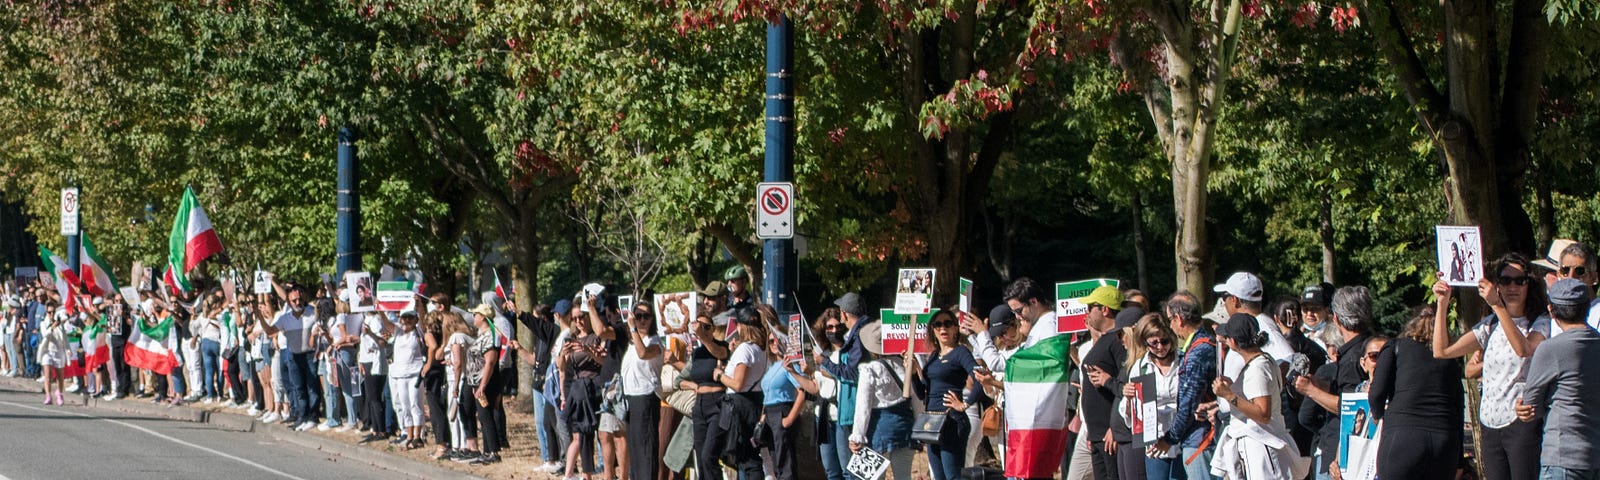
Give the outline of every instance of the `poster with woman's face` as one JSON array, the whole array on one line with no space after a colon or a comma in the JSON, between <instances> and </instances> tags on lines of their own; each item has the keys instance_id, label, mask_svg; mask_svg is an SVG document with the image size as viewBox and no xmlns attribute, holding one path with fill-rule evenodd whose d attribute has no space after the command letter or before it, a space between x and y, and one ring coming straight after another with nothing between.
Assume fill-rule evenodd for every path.
<instances>
[{"instance_id":1,"label":"poster with woman's face","mask_svg":"<svg viewBox=\"0 0 1600 480\"><path fill-rule=\"evenodd\" d=\"M345 272L344 285L345 289L340 295L350 306L352 312L358 313L376 311L374 286L370 272Z\"/></svg>"},{"instance_id":2,"label":"poster with woman's face","mask_svg":"<svg viewBox=\"0 0 1600 480\"><path fill-rule=\"evenodd\" d=\"M1444 278L1449 285L1456 286L1475 287L1484 274L1480 232L1478 226L1437 226L1437 255L1439 263L1439 271L1444 273Z\"/></svg>"}]
</instances>

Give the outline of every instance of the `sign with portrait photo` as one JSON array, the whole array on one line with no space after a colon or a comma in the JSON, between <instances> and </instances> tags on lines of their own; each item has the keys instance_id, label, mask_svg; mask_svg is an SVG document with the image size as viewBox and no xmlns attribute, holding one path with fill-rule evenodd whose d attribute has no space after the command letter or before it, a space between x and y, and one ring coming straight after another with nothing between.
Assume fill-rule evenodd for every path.
<instances>
[{"instance_id":1,"label":"sign with portrait photo","mask_svg":"<svg viewBox=\"0 0 1600 480\"><path fill-rule=\"evenodd\" d=\"M1439 264L1439 271L1444 273L1444 279L1450 286L1461 287L1476 287L1480 279L1484 277L1483 266L1484 261L1479 226L1436 226L1437 240L1437 256Z\"/></svg>"},{"instance_id":2,"label":"sign with portrait photo","mask_svg":"<svg viewBox=\"0 0 1600 480\"><path fill-rule=\"evenodd\" d=\"M900 269L897 279L894 312L901 314L926 314L931 313L934 284L936 270L931 269Z\"/></svg>"}]
</instances>

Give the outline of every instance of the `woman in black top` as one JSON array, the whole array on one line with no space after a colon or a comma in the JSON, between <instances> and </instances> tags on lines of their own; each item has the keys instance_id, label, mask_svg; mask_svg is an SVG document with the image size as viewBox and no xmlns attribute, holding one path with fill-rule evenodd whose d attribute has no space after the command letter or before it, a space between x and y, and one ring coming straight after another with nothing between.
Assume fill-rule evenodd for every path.
<instances>
[{"instance_id":1,"label":"woman in black top","mask_svg":"<svg viewBox=\"0 0 1600 480\"><path fill-rule=\"evenodd\" d=\"M602 401L602 382L599 377L605 355L600 338L593 330L586 313L573 309L570 323L572 330L556 361L563 378L562 410L565 414L572 437L568 446L565 478L573 478L577 464L581 459L585 479L594 471L596 436L599 423L598 411Z\"/></svg>"},{"instance_id":2,"label":"woman in black top","mask_svg":"<svg viewBox=\"0 0 1600 480\"><path fill-rule=\"evenodd\" d=\"M680 383L683 389L693 389L697 394L695 407L692 413L696 473L702 478L720 477L721 469L719 462L724 431L718 423L726 387L721 383L717 372L721 363L729 354L728 344L716 338L722 335L723 329L716 327L711 317L702 310L693 321L691 329L699 344L691 351L690 360L683 379Z\"/></svg>"},{"instance_id":3,"label":"woman in black top","mask_svg":"<svg viewBox=\"0 0 1600 480\"><path fill-rule=\"evenodd\" d=\"M1441 480L1453 479L1462 454L1463 394L1463 368L1459 359L1435 359L1431 347L1435 315L1446 315L1445 304L1438 308L1422 307L1412 318L1401 335L1379 353L1368 394L1373 421L1384 420L1378 455L1378 478Z\"/></svg>"}]
</instances>

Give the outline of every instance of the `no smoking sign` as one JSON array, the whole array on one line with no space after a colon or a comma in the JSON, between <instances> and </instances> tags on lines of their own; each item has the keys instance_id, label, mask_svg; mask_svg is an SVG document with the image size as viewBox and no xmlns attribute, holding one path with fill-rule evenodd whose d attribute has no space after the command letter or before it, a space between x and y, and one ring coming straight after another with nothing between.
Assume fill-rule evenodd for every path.
<instances>
[{"instance_id":1,"label":"no smoking sign","mask_svg":"<svg viewBox=\"0 0 1600 480\"><path fill-rule=\"evenodd\" d=\"M786 182L758 183L756 230L758 238L769 239L788 239L793 237L794 225L793 211L794 207L793 184Z\"/></svg>"}]
</instances>

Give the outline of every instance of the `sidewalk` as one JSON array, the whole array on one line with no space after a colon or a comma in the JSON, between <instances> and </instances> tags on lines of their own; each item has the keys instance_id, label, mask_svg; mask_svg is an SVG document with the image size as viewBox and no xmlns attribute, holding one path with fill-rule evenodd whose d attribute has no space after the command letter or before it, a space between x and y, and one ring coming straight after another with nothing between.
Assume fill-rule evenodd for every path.
<instances>
[{"instance_id":1,"label":"sidewalk","mask_svg":"<svg viewBox=\"0 0 1600 480\"><path fill-rule=\"evenodd\" d=\"M225 409L220 406L199 403L176 406L152 404L147 398L129 398L113 401L107 401L78 394L67 394L67 407L82 407L86 404L90 408L209 424L232 431L269 435L277 439L345 458L411 474L424 479L552 479L558 477L533 471L537 464L537 442L534 438L531 415L507 411L508 433L512 443L502 454L502 463L485 466L472 466L429 458L435 448L430 433L427 447L407 451L391 446L385 441L356 445L363 435L354 431L343 433L332 431L322 432L315 430L296 432L289 426L276 423L263 423L245 414L244 410ZM26 391L42 391L42 384L28 378L0 377L0 387Z\"/></svg>"}]
</instances>

